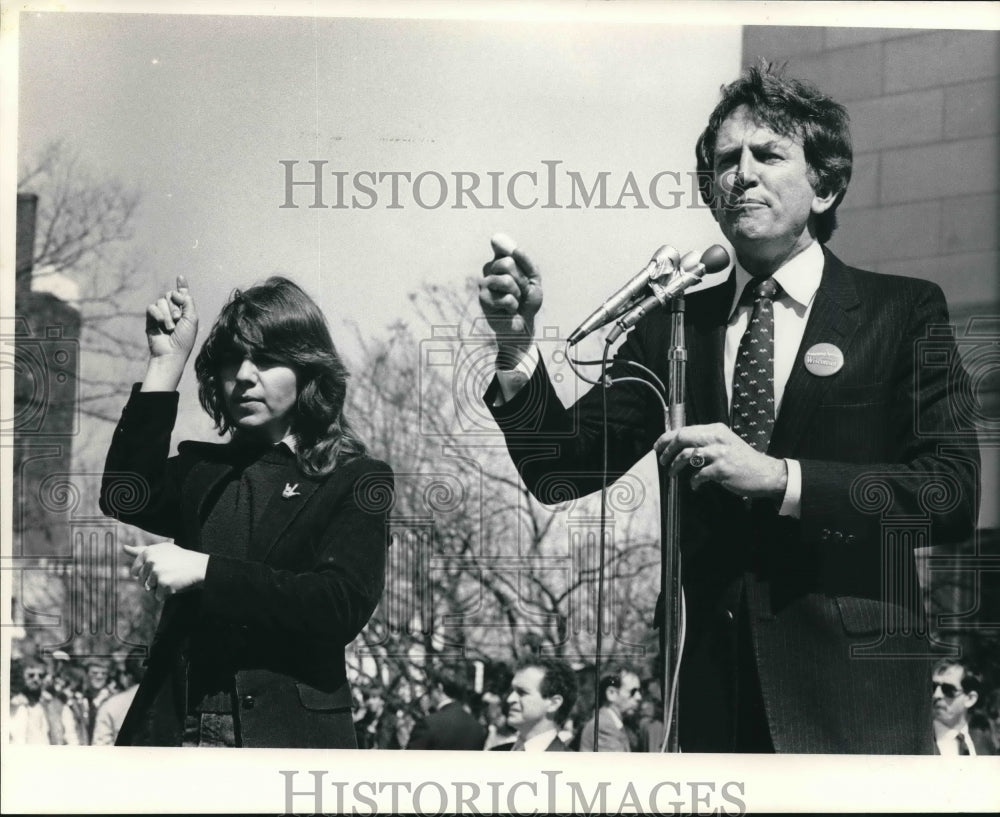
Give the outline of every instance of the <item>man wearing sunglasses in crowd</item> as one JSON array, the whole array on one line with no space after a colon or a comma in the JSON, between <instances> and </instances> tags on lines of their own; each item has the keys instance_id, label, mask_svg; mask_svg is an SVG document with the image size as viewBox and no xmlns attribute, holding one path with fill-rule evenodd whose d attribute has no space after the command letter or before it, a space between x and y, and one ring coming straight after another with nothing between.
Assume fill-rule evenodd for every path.
<instances>
[{"instance_id":1,"label":"man wearing sunglasses in crowd","mask_svg":"<svg viewBox=\"0 0 1000 817\"><path fill-rule=\"evenodd\" d=\"M79 743L74 716L69 708L46 688L48 671L43 661L33 658L24 660L22 671L22 688L10 700L9 736L11 744L75 745Z\"/></svg>"},{"instance_id":2,"label":"man wearing sunglasses in crowd","mask_svg":"<svg viewBox=\"0 0 1000 817\"><path fill-rule=\"evenodd\" d=\"M995 752L986 735L978 731L970 731L970 720L973 708L978 703L983 685L983 678L974 667L953 659L942 659L933 668L931 688L935 746L934 753L942 755L991 755Z\"/></svg>"},{"instance_id":3,"label":"man wearing sunglasses in crowd","mask_svg":"<svg viewBox=\"0 0 1000 817\"><path fill-rule=\"evenodd\" d=\"M642 699L640 678L634 673L625 669L617 672L602 676L599 685L601 703L597 748L597 752L627 752L631 750L628 734L624 726L624 719L637 709ZM580 751L585 752L593 751L594 741L594 717L583 726L580 737Z\"/></svg>"}]
</instances>

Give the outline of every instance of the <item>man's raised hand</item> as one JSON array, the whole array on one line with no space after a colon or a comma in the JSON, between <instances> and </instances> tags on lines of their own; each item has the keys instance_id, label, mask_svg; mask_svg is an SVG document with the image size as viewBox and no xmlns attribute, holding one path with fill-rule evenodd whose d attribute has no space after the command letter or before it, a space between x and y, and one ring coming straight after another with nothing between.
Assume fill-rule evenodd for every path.
<instances>
[{"instance_id":1,"label":"man's raised hand","mask_svg":"<svg viewBox=\"0 0 1000 817\"><path fill-rule=\"evenodd\" d=\"M511 238L503 234L497 234L490 238L495 257L485 264L479 290L479 299L482 310L496 336L502 354L507 349L526 349L531 346L534 336L534 320L542 304L541 277L531 260L519 249Z\"/></svg>"}]
</instances>

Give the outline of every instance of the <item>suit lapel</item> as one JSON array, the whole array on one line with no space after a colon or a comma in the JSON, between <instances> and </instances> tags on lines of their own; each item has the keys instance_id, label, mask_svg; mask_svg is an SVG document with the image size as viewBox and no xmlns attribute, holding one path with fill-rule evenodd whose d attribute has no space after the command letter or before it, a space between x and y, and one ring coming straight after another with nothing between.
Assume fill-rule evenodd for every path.
<instances>
[{"instance_id":1,"label":"suit lapel","mask_svg":"<svg viewBox=\"0 0 1000 817\"><path fill-rule=\"evenodd\" d=\"M305 506L319 486L318 482L305 478L297 468L288 468L289 480L268 501L256 527L250 543L248 557L252 561L266 561L280 537Z\"/></svg>"},{"instance_id":2,"label":"suit lapel","mask_svg":"<svg viewBox=\"0 0 1000 817\"><path fill-rule=\"evenodd\" d=\"M233 466L225 461L203 460L193 466L185 483L185 499L182 503L181 512L184 517L181 530L197 531L197 541L184 544L203 551L201 540L201 529L207 512L217 498L217 492L223 485L222 481L231 471Z\"/></svg>"},{"instance_id":3,"label":"suit lapel","mask_svg":"<svg viewBox=\"0 0 1000 817\"><path fill-rule=\"evenodd\" d=\"M842 262L824 248L826 259L822 278L808 322L788 380L768 451L772 455L787 456L795 452L797 444L813 413L831 384L831 378L813 375L804 367L804 352L820 342L836 345L846 357L852 340L859 324L857 313L859 300L855 287Z\"/></svg>"},{"instance_id":4,"label":"suit lapel","mask_svg":"<svg viewBox=\"0 0 1000 817\"><path fill-rule=\"evenodd\" d=\"M688 364L687 369L688 395L691 405L687 420L688 424L703 424L715 422L728 422L727 401L723 366L727 323L735 289L735 277L732 272L725 282L701 293L687 301L686 306L688 329L686 339L688 346Z\"/></svg>"},{"instance_id":5,"label":"suit lapel","mask_svg":"<svg viewBox=\"0 0 1000 817\"><path fill-rule=\"evenodd\" d=\"M558 735L549 743L545 751L562 752L567 750L565 745Z\"/></svg>"},{"instance_id":6,"label":"suit lapel","mask_svg":"<svg viewBox=\"0 0 1000 817\"><path fill-rule=\"evenodd\" d=\"M304 477L295 466L288 468L287 483L282 483L282 487L294 488L286 499L280 487L268 501L249 545L248 558L253 561L265 561L281 536L319 487L319 482ZM187 500L182 503L182 513L185 517L183 529L198 531L198 541L190 544L203 551L200 538L205 515L215 502L218 492L224 485L224 478L232 472L234 465L230 462L205 460L193 466L185 487Z\"/></svg>"}]
</instances>

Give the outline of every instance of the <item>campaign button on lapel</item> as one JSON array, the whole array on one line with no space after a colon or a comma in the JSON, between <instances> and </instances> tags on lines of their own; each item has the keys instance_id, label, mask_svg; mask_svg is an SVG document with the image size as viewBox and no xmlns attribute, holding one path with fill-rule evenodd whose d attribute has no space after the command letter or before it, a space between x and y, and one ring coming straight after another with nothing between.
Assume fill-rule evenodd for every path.
<instances>
[{"instance_id":1,"label":"campaign button on lapel","mask_svg":"<svg viewBox=\"0 0 1000 817\"><path fill-rule=\"evenodd\" d=\"M805 353L804 362L807 370L814 375L823 377L833 375L841 369L844 363L844 355L838 347L829 343L819 343L809 348Z\"/></svg>"}]
</instances>

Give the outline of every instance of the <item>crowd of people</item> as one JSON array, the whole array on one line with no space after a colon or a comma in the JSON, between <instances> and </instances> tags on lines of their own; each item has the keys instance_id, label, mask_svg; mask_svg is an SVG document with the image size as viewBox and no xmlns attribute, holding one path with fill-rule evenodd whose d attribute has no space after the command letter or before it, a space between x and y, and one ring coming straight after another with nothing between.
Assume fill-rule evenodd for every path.
<instances>
[{"instance_id":1,"label":"crowd of people","mask_svg":"<svg viewBox=\"0 0 1000 817\"><path fill-rule=\"evenodd\" d=\"M446 671L433 675L428 693L409 703L390 695L383 686L372 685L359 692L355 713L355 724L358 746L363 749L406 749L564 751L594 751L594 695L580 693L581 682L586 683L593 668L575 671L564 660L535 656L519 663L505 692L472 691L462 674ZM933 667L927 733L928 754L1000 755L1000 688L988 689L980 672L970 663L944 658ZM663 705L658 681L623 666L606 668L598 682L598 699L601 703L597 727L597 752L660 752L664 746Z\"/></svg>"},{"instance_id":2,"label":"crowd of people","mask_svg":"<svg viewBox=\"0 0 1000 817\"><path fill-rule=\"evenodd\" d=\"M74 659L59 650L45 657L27 656L12 662L9 730L11 743L53 745L113 745L144 672L145 648L136 648L110 659L101 657Z\"/></svg>"},{"instance_id":3,"label":"crowd of people","mask_svg":"<svg viewBox=\"0 0 1000 817\"><path fill-rule=\"evenodd\" d=\"M563 659L535 655L519 662L504 691L474 691L466 673L447 668L431 674L425 694L407 701L378 684L356 687L353 721L358 748L385 750L414 749L482 751L593 751L595 726L593 690L581 691L592 682L593 668L575 669ZM9 729L12 744L113 745L144 672L145 649L134 648L125 655L74 659L59 651L42 657L29 656L13 661ZM929 752L942 755L1000 755L1000 688L989 688L981 672L970 662L944 658L934 666L930 683ZM605 668L598 682L597 752L661 752L664 737L663 708L659 682L624 665Z\"/></svg>"},{"instance_id":4,"label":"crowd of people","mask_svg":"<svg viewBox=\"0 0 1000 817\"><path fill-rule=\"evenodd\" d=\"M496 340L495 372L484 397L525 488L541 503L552 504L600 491L655 450L664 486L675 482L684 580L685 639L678 665L678 744L684 753L977 754L997 751L996 701L973 666L912 659L933 649L923 628L917 565L911 546L885 537L885 519L925 518L929 546L948 548L968 541L977 527L980 457L960 404L971 399L971 383L952 336L930 331L949 324L947 305L938 285L847 266L827 246L852 175L853 151L846 107L766 62L725 86L694 149L702 198L735 255L726 281L687 295L676 326L666 312L646 316L616 351L609 377L566 408L557 394L534 336L543 299L541 277L532 257L507 236L497 235L480 284L479 303ZM163 538L153 545L125 546L134 579L164 605L141 690L117 730L118 745L562 751L658 751L664 742L660 685L628 668L613 668L596 681L597 694L581 694L578 674L562 660L535 656L518 664L506 687L470 696L461 674L435 674L420 699L396 702L381 688L362 689L354 717L345 650L367 624L382 598L394 486L392 466L370 455L344 415L348 375L318 304L293 281L279 276L230 295L194 360L199 400L225 442L173 441L182 377L196 345L199 321L193 292L182 275L174 288L147 306L147 371L129 397L109 447L99 504L104 514ZM102 713L134 684L136 673L114 676L110 665L57 663L25 662L10 724L15 742L97 743ZM670 382L681 322L689 377L683 426L664 429L665 404L650 384ZM715 262L690 265L669 255L671 280L690 283ZM617 319L621 330L667 291L658 285L651 296ZM123 502L138 477L148 497L144 503ZM933 358L913 354L932 335L937 337ZM954 502L927 502L943 485ZM672 600L662 587L658 608Z\"/></svg>"},{"instance_id":5,"label":"crowd of people","mask_svg":"<svg viewBox=\"0 0 1000 817\"><path fill-rule=\"evenodd\" d=\"M445 669L431 674L427 692L414 701L405 701L375 684L358 690L355 714L355 727L358 746L363 749L523 750L558 751L588 750L592 746L594 699L592 691L581 692L593 670L574 670L566 661L553 657L535 656L521 660L514 670L505 689L474 691L463 673ZM599 751L658 751L662 737L662 709L657 681L650 679L640 681L639 675L623 667L608 670L600 680L601 709ZM613 736L615 744L605 743L605 736Z\"/></svg>"}]
</instances>

